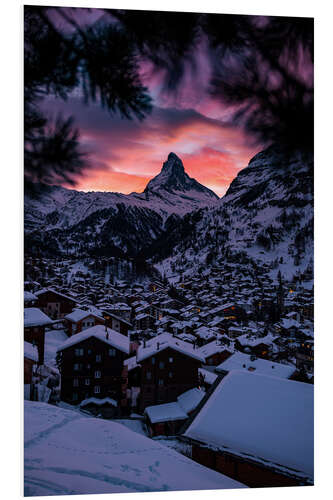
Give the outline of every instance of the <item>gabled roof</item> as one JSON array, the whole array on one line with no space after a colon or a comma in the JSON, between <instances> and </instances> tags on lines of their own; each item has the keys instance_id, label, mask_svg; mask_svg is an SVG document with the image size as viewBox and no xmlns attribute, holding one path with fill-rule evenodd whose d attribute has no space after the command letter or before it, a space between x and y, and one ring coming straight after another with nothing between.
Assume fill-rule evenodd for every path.
<instances>
[{"instance_id":1,"label":"gabled roof","mask_svg":"<svg viewBox=\"0 0 333 500\"><path fill-rule=\"evenodd\" d=\"M50 318L42 311L38 308L33 307L31 308L24 308L24 327L38 326L42 326L50 324L54 321Z\"/></svg>"},{"instance_id":2,"label":"gabled roof","mask_svg":"<svg viewBox=\"0 0 333 500\"><path fill-rule=\"evenodd\" d=\"M168 348L172 349L202 362L205 361L204 357L200 354L193 344L188 342L183 341L176 337L174 337L170 334L165 332L150 340L146 342L146 347L140 345L137 352L137 362L140 362L149 357Z\"/></svg>"},{"instance_id":3,"label":"gabled roof","mask_svg":"<svg viewBox=\"0 0 333 500\"><path fill-rule=\"evenodd\" d=\"M216 367L216 372L225 371L240 370L246 372L250 372L263 375L270 375L284 379L288 379L295 371L295 366L287 365L260 358L255 358L252 362L250 355L241 352L237 352L231 356Z\"/></svg>"},{"instance_id":4,"label":"gabled roof","mask_svg":"<svg viewBox=\"0 0 333 500\"><path fill-rule=\"evenodd\" d=\"M272 376L258 375L237 371L233 371L223 378L207 401L185 431L184 436L221 450L248 458L285 471L297 476L313 478L313 385L287 380Z\"/></svg>"},{"instance_id":5,"label":"gabled roof","mask_svg":"<svg viewBox=\"0 0 333 500\"><path fill-rule=\"evenodd\" d=\"M65 316L65 320L66 319L75 323L81 321L85 318L89 316L92 316L103 320L104 318L93 312L88 310L76 309L69 314Z\"/></svg>"},{"instance_id":6,"label":"gabled roof","mask_svg":"<svg viewBox=\"0 0 333 500\"><path fill-rule=\"evenodd\" d=\"M57 352L62 351L87 339L93 337L129 355L129 345L130 345L128 337L125 336L109 328L106 330L104 325L97 325L83 331L83 332L76 334L69 338L61 345L57 348Z\"/></svg>"},{"instance_id":7,"label":"gabled roof","mask_svg":"<svg viewBox=\"0 0 333 500\"><path fill-rule=\"evenodd\" d=\"M187 414L177 402L171 402L173 403L168 403L146 407L145 411L151 423L163 422L170 421L181 420L185 420L189 417Z\"/></svg>"},{"instance_id":8,"label":"gabled roof","mask_svg":"<svg viewBox=\"0 0 333 500\"><path fill-rule=\"evenodd\" d=\"M77 302L76 299L70 296L66 295L51 288L45 288L35 292L35 294L37 297L46 293L50 292L58 295L71 301L75 303Z\"/></svg>"}]
</instances>

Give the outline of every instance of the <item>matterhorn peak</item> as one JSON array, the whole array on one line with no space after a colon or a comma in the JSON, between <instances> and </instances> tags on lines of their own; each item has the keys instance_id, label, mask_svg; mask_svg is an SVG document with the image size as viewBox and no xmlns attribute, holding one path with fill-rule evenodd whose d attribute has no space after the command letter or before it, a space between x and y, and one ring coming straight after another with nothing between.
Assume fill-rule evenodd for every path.
<instances>
[{"instance_id":1,"label":"matterhorn peak","mask_svg":"<svg viewBox=\"0 0 333 500\"><path fill-rule=\"evenodd\" d=\"M170 152L168 156L168 157L167 161L163 163L163 166L161 172L167 172L171 175L184 175L185 173L184 167L182 161L175 153L171 152Z\"/></svg>"},{"instance_id":2,"label":"matterhorn peak","mask_svg":"<svg viewBox=\"0 0 333 500\"><path fill-rule=\"evenodd\" d=\"M196 198L198 193L205 198L210 200L219 198L213 192L195 180L189 177L185 170L181 159L174 153L170 151L167 161L164 162L160 173L149 182L146 187L145 190L146 195L153 192L157 193L161 193L161 191L166 191L169 193L185 193L190 196L194 195Z\"/></svg>"}]
</instances>

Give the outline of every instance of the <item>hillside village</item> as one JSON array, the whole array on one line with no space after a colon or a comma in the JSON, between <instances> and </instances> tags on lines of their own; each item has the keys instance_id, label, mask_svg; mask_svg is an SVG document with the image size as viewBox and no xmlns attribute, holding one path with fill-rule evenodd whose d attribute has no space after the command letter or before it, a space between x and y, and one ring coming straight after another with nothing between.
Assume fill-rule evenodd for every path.
<instances>
[{"instance_id":1,"label":"hillside village","mask_svg":"<svg viewBox=\"0 0 333 500\"><path fill-rule=\"evenodd\" d=\"M73 410L81 414L138 426L141 432L150 438L159 440L203 465L221 473L246 486L312 484L313 478L311 467L297 462L297 455L311 454L308 448L300 452L295 443L295 463L273 453L274 445L260 451L247 438L229 445L228 440L240 435L236 424L225 440L220 427L215 425L215 435L206 428L207 412L215 412L212 418L218 421L222 405L212 406L215 397L221 393L222 400L233 386L234 400L245 399L244 388L255 379L257 388L251 400L260 399L262 406L276 405L275 422L268 414L269 426L262 429L262 441L267 443L276 440L274 426L279 427L279 416L290 403L288 393L300 403L289 416L290 435L286 443L289 449L298 432L308 433L302 445L311 448L311 405L313 374L313 283L311 274L300 273L290 282L279 273L273 280L268 266L257 267L230 262L222 266L213 266L192 279L179 274L170 281L153 276L125 279L130 264L114 257L88 258L80 262L70 259L50 259L31 257L26 260L24 303L24 385L25 399ZM241 410L230 400L228 407L231 417ZM201 430L192 432L199 418ZM253 429L247 428L248 436L254 433ZM303 412L304 405L309 406L309 412Z\"/></svg>"}]
</instances>

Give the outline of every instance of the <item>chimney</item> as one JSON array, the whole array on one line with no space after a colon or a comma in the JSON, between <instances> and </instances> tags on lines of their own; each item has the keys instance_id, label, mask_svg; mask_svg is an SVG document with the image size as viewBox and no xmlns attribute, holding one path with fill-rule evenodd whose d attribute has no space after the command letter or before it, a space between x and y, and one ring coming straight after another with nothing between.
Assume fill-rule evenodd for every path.
<instances>
[{"instance_id":1,"label":"chimney","mask_svg":"<svg viewBox=\"0 0 333 500\"><path fill-rule=\"evenodd\" d=\"M159 350L160 344L161 343L157 342L157 350Z\"/></svg>"}]
</instances>

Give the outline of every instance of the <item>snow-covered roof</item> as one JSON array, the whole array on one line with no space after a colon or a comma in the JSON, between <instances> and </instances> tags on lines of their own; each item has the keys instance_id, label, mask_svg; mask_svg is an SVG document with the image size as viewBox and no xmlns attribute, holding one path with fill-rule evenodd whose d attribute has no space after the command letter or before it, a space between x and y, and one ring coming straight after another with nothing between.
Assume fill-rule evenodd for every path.
<instances>
[{"instance_id":1,"label":"snow-covered roof","mask_svg":"<svg viewBox=\"0 0 333 500\"><path fill-rule=\"evenodd\" d=\"M24 341L24 357L36 362L38 362L38 351L37 346L35 346L32 344L26 341Z\"/></svg>"},{"instance_id":2,"label":"snow-covered roof","mask_svg":"<svg viewBox=\"0 0 333 500\"><path fill-rule=\"evenodd\" d=\"M311 478L313 474L313 386L309 384L287 380L276 377L252 374L238 371L230 373L223 379L185 432L185 436L236 454L245 455L260 461L271 462L276 468L288 468L293 469Z\"/></svg>"},{"instance_id":3,"label":"snow-covered roof","mask_svg":"<svg viewBox=\"0 0 333 500\"><path fill-rule=\"evenodd\" d=\"M137 352L137 361L139 362L165 349L170 348L181 353L189 356L200 361L204 362L204 358L198 351L198 349L194 348L194 344L189 343L172 336L171 334L165 332L161 334L146 342L146 347L140 345Z\"/></svg>"},{"instance_id":4,"label":"snow-covered roof","mask_svg":"<svg viewBox=\"0 0 333 500\"><path fill-rule=\"evenodd\" d=\"M164 422L178 420L184 420L188 418L187 414L184 410L181 405L175 402L171 402L173 403L168 403L146 407L145 411L151 423Z\"/></svg>"},{"instance_id":5,"label":"snow-covered roof","mask_svg":"<svg viewBox=\"0 0 333 500\"><path fill-rule=\"evenodd\" d=\"M240 352L237 352L231 356L216 367L216 371L225 371L240 370L242 371L265 375L270 375L287 379L295 372L295 368L292 366L274 362L260 358L256 358L251 362L251 355Z\"/></svg>"},{"instance_id":6,"label":"snow-covered roof","mask_svg":"<svg viewBox=\"0 0 333 500\"><path fill-rule=\"evenodd\" d=\"M218 375L203 368L199 368L198 372L203 376L204 380L204 382L210 385L214 383L218 376Z\"/></svg>"},{"instance_id":7,"label":"snow-covered roof","mask_svg":"<svg viewBox=\"0 0 333 500\"><path fill-rule=\"evenodd\" d=\"M115 348L129 355L129 338L109 328L108 327L106 332L105 325L96 325L81 332L76 334L69 338L62 344L57 348L57 352L62 351L89 338L94 337Z\"/></svg>"},{"instance_id":8,"label":"snow-covered roof","mask_svg":"<svg viewBox=\"0 0 333 500\"><path fill-rule=\"evenodd\" d=\"M180 395L177 399L178 403L181 407L187 414L194 410L198 405L201 401L205 395L205 392L197 388L194 388L187 391Z\"/></svg>"},{"instance_id":9,"label":"snow-covered roof","mask_svg":"<svg viewBox=\"0 0 333 500\"><path fill-rule=\"evenodd\" d=\"M299 322L293 319L288 318L283 318L280 323L281 325L284 329L295 328L300 328L300 326L301 326Z\"/></svg>"},{"instance_id":10,"label":"snow-covered roof","mask_svg":"<svg viewBox=\"0 0 333 500\"><path fill-rule=\"evenodd\" d=\"M67 295L56 290L52 288L45 288L40 290L39 290L34 294L37 296L41 295L45 293L51 292L56 294L71 301L75 303L76 301L74 297Z\"/></svg>"},{"instance_id":11,"label":"snow-covered roof","mask_svg":"<svg viewBox=\"0 0 333 500\"><path fill-rule=\"evenodd\" d=\"M251 346L254 347L258 345L263 344L269 345L275 340L276 336L275 337L271 334L270 333L263 337L260 337L253 335L246 334L238 337L237 340L241 345Z\"/></svg>"},{"instance_id":12,"label":"snow-covered roof","mask_svg":"<svg viewBox=\"0 0 333 500\"><path fill-rule=\"evenodd\" d=\"M94 404L100 406L104 405L105 404L109 404L115 407L119 406L118 405L117 401L114 400L114 399L107 397L101 399L93 397L91 397L86 399L85 399L80 403L80 407L82 407L86 406L90 404Z\"/></svg>"},{"instance_id":13,"label":"snow-covered roof","mask_svg":"<svg viewBox=\"0 0 333 500\"><path fill-rule=\"evenodd\" d=\"M222 352L226 350L226 349L225 345L220 344L220 342L215 340L199 348L198 351L206 358L215 354L216 353Z\"/></svg>"},{"instance_id":14,"label":"snow-covered roof","mask_svg":"<svg viewBox=\"0 0 333 500\"><path fill-rule=\"evenodd\" d=\"M116 422L84 416L76 411L68 410L44 403L26 401L24 413L25 423L25 495L33 496L79 494L100 494L182 490L222 489L245 487L241 483L203 466L156 441L139 434Z\"/></svg>"},{"instance_id":15,"label":"snow-covered roof","mask_svg":"<svg viewBox=\"0 0 333 500\"><path fill-rule=\"evenodd\" d=\"M94 312L88 310L76 309L69 314L65 316L65 320L66 319L75 323L79 322L80 321L89 316L93 316L97 317L101 319L105 319L103 317L99 315Z\"/></svg>"},{"instance_id":16,"label":"snow-covered roof","mask_svg":"<svg viewBox=\"0 0 333 500\"><path fill-rule=\"evenodd\" d=\"M31 292L27 291L24 291L24 301L30 301L37 300L37 296Z\"/></svg>"},{"instance_id":17,"label":"snow-covered roof","mask_svg":"<svg viewBox=\"0 0 333 500\"><path fill-rule=\"evenodd\" d=\"M24 327L39 326L50 324L54 321L50 318L42 311L38 308L33 307L31 308L24 308Z\"/></svg>"}]
</instances>

